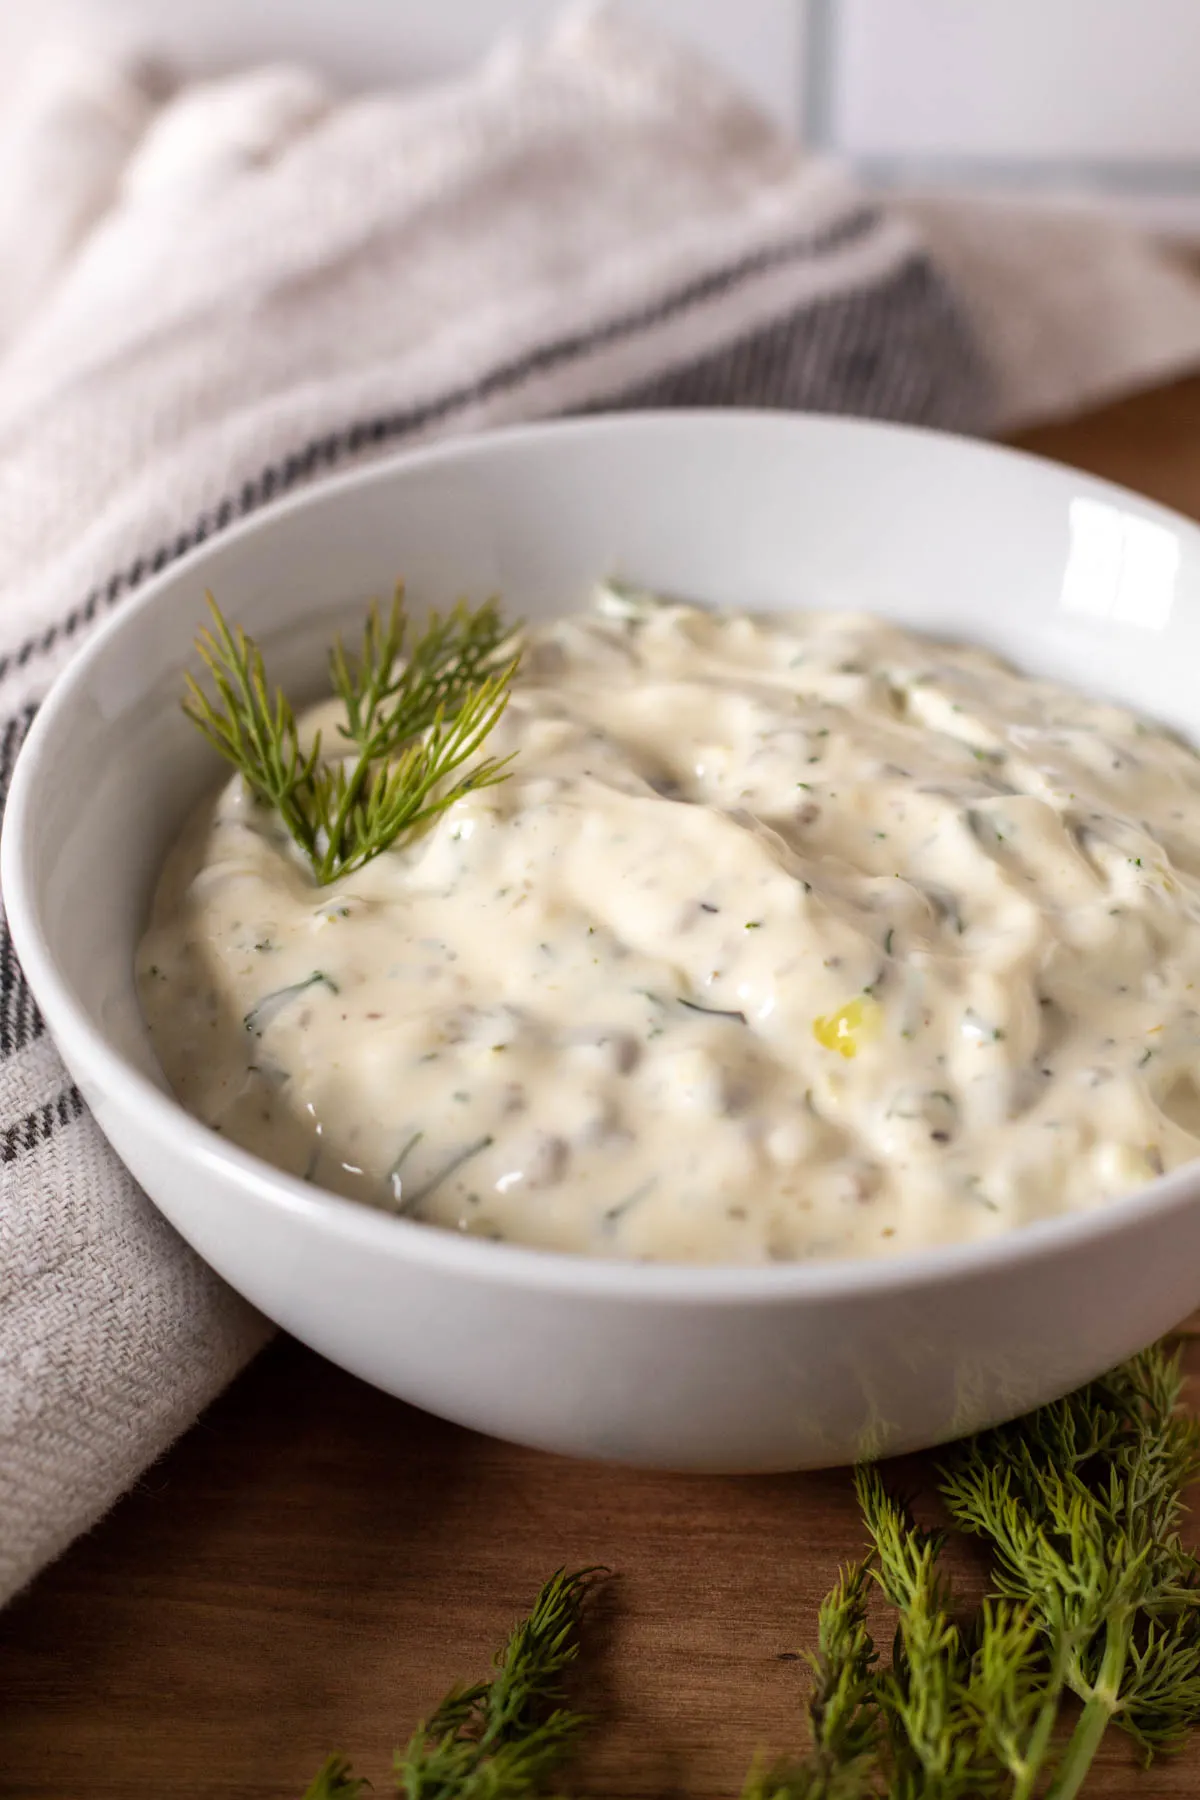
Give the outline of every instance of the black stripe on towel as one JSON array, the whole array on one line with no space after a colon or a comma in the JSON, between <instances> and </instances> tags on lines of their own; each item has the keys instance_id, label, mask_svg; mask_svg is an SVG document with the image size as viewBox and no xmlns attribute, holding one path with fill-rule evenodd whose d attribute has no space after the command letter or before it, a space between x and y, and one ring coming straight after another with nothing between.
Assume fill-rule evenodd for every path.
<instances>
[{"instance_id":1,"label":"black stripe on towel","mask_svg":"<svg viewBox=\"0 0 1200 1800\"><path fill-rule=\"evenodd\" d=\"M83 1115L84 1105L79 1089L72 1084L53 1099L34 1109L18 1121L0 1133L0 1164L10 1164L37 1149Z\"/></svg>"},{"instance_id":2,"label":"black stripe on towel","mask_svg":"<svg viewBox=\"0 0 1200 1800\"><path fill-rule=\"evenodd\" d=\"M24 642L17 650L0 658L0 680L74 636L142 582L231 524L321 471L328 471L359 453L402 440L575 361L661 325L764 274L832 254L870 235L880 219L874 208L858 208L820 232L798 234L694 280L644 306L622 314L588 331L565 334L497 366L477 380L394 412L384 412L310 441L278 462L269 465L176 536L95 587L69 614Z\"/></svg>"},{"instance_id":3,"label":"black stripe on towel","mask_svg":"<svg viewBox=\"0 0 1200 1800\"><path fill-rule=\"evenodd\" d=\"M975 346L941 280L925 258L914 256L883 284L815 302L675 370L670 369L605 402L605 408L748 407L814 411L976 431L985 423L989 384Z\"/></svg>"},{"instance_id":4,"label":"black stripe on towel","mask_svg":"<svg viewBox=\"0 0 1200 1800\"><path fill-rule=\"evenodd\" d=\"M0 920L0 1058L7 1058L42 1036L44 1023L18 962L5 921ZM36 712L36 707L28 706L7 721L0 734L0 813L1 817L17 754L27 735Z\"/></svg>"}]
</instances>

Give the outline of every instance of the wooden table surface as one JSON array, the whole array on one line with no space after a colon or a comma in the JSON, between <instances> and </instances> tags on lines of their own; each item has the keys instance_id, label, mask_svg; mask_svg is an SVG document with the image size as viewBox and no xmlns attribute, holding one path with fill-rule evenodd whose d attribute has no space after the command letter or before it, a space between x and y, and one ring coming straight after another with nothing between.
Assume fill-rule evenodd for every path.
<instances>
[{"instance_id":1,"label":"wooden table surface","mask_svg":"<svg viewBox=\"0 0 1200 1800\"><path fill-rule=\"evenodd\" d=\"M455 1679L483 1673L493 1648L554 1566L602 1563L617 1571L598 1616L581 1697L598 1718L572 1791L607 1800L733 1800L754 1750L798 1746L804 1674L793 1653L811 1643L816 1609L837 1567L862 1541L846 1474L730 1479L676 1477L581 1465L482 1439L378 1394L289 1341L277 1341L94 1533L77 1545L0 1618L0 1795L30 1800L281 1800L299 1795L328 1750L341 1748L386 1792L390 1750ZM1200 518L1200 379L1192 379L1025 438L1025 446L1129 484ZM1200 1794L1200 1741L1190 1753L1140 1776L1121 1744L1107 1746L1087 1794L1141 1798ZM1188 1368L1200 1378L1200 1342L1191 1343ZM918 1459L897 1477L910 1485L922 1475Z\"/></svg>"}]
</instances>

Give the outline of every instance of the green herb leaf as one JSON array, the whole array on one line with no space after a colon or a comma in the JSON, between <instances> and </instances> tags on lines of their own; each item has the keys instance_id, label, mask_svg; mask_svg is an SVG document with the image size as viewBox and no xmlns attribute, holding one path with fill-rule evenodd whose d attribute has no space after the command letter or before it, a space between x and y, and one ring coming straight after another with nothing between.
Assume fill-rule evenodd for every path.
<instances>
[{"instance_id":1,"label":"green herb leaf","mask_svg":"<svg viewBox=\"0 0 1200 1800\"><path fill-rule=\"evenodd\" d=\"M587 1719L564 1706L563 1678L578 1656L582 1607L599 1569L590 1568L570 1573L559 1570L544 1584L528 1617L517 1623L496 1659L493 1679L452 1690L394 1758L395 1786L409 1800L528 1800L545 1793L547 1780L571 1751ZM328 1758L304 1794L303 1800L361 1800L371 1784L351 1775L349 1761L339 1753Z\"/></svg>"},{"instance_id":2,"label":"green herb leaf","mask_svg":"<svg viewBox=\"0 0 1200 1800\"><path fill-rule=\"evenodd\" d=\"M390 761L373 761L374 752L368 746L353 762L319 766L313 781L313 810L317 821L319 853L312 858L317 880L324 884L361 867L400 838L431 820L468 792L477 791L503 780L511 758L485 758L447 788L441 785L478 750L505 710L514 665L499 675L488 677L460 703L453 719L436 712L427 733L411 742Z\"/></svg>"},{"instance_id":3,"label":"green herb leaf","mask_svg":"<svg viewBox=\"0 0 1200 1800\"><path fill-rule=\"evenodd\" d=\"M353 1777L350 1772L350 1763L342 1754L336 1754L329 1757L305 1792L302 1800L361 1800L370 1790L371 1784L363 1779Z\"/></svg>"},{"instance_id":4,"label":"green herb leaf","mask_svg":"<svg viewBox=\"0 0 1200 1800\"><path fill-rule=\"evenodd\" d=\"M352 663L339 636L330 657L332 687L346 708L347 722L341 733L374 759L393 754L437 721L452 722L485 679L499 676L511 657L501 657L501 648L512 636L493 600L473 611L462 601L444 618L432 612L422 633L409 644L410 624L404 607L403 588L398 586L386 623L376 602L371 605L358 657Z\"/></svg>"},{"instance_id":5,"label":"green herb leaf","mask_svg":"<svg viewBox=\"0 0 1200 1800\"><path fill-rule=\"evenodd\" d=\"M989 1542L995 1591L971 1617L963 1616L940 1565L947 1534L922 1528L871 1467L858 1470L855 1481L872 1550L864 1562L843 1570L821 1609L808 1714L812 1742L801 1756L754 1764L743 1800L1075 1800L1110 1721L1130 1733L1147 1757L1175 1749L1200 1718L1200 1566L1178 1537L1184 1490L1200 1471L1200 1422L1181 1416L1178 1360L1155 1348L1064 1400L961 1446L942 1471L942 1497L956 1526ZM395 1758L396 1786L410 1800L533 1800L576 1742L583 1719L564 1705L562 1677L577 1655L580 1610L593 1570L554 1575L498 1657L493 1679L453 1690ZM304 1800L360 1800L363 1785L337 1755L321 1769ZM881 1663L866 1622L872 1581L897 1618L890 1663ZM1084 1702L1065 1743L1057 1729L1068 1692Z\"/></svg>"},{"instance_id":6,"label":"green herb leaf","mask_svg":"<svg viewBox=\"0 0 1200 1800\"><path fill-rule=\"evenodd\" d=\"M229 628L211 595L207 596L214 626L199 633L195 645L217 689L214 703L190 673L185 676L184 713L228 761L238 768L254 795L277 811L288 831L310 859L316 854L316 825L312 815L310 792L320 753L319 734L306 756L301 752L293 709L280 688L270 694L260 649L240 628Z\"/></svg>"},{"instance_id":7,"label":"green herb leaf","mask_svg":"<svg viewBox=\"0 0 1200 1800\"><path fill-rule=\"evenodd\" d=\"M866 1623L868 1565L864 1563L841 1571L836 1586L822 1604L819 1615L818 1649L809 1659L814 1678L808 1709L813 1748L799 1761L757 1762L747 1781L741 1800L859 1800L874 1793L873 1779L879 1739L879 1712L873 1686L874 1647Z\"/></svg>"},{"instance_id":8,"label":"green herb leaf","mask_svg":"<svg viewBox=\"0 0 1200 1800\"><path fill-rule=\"evenodd\" d=\"M343 755L324 756L319 733L308 753L302 752L293 708L281 690L269 688L260 647L240 628L230 628L210 595L213 626L199 634L196 644L216 691L215 700L188 674L183 711L223 756L239 770L255 797L275 810L322 886L353 872L437 816L461 797L504 779L511 757L474 759L505 710L519 658L501 659L501 646L512 636L492 601L474 612L461 603L442 620L435 614L408 648L409 624L399 590L386 621L373 605L365 627L360 654L352 662L338 639L330 658L332 684L347 713L342 735L352 747Z\"/></svg>"},{"instance_id":9,"label":"green herb leaf","mask_svg":"<svg viewBox=\"0 0 1200 1800\"><path fill-rule=\"evenodd\" d=\"M872 1468L858 1470L855 1482L873 1553L853 1580L843 1574L825 1605L810 1710L813 1746L800 1760L755 1767L742 1800L988 1800L1071 1800L1080 1792L1110 1722L1132 1736L1147 1758L1176 1749L1200 1719L1200 1565L1179 1540L1184 1490L1200 1471L1200 1422L1181 1415L1179 1362L1157 1347L1060 1402L961 1445L941 1472L941 1492L954 1525L986 1540L993 1554L993 1592L971 1618L963 1617L940 1565L946 1534L923 1529ZM869 1573L898 1617L890 1665L875 1661L860 1588ZM1084 1703L1064 1744L1057 1729L1068 1692Z\"/></svg>"},{"instance_id":10,"label":"green herb leaf","mask_svg":"<svg viewBox=\"0 0 1200 1800\"><path fill-rule=\"evenodd\" d=\"M1200 1471L1200 1422L1181 1415L1179 1361L1159 1348L1144 1352L1112 1374L1023 1420L970 1441L943 1472L942 1491L951 1515L962 1528L988 1539L996 1556L996 1589L1025 1607L1064 1683L1085 1703L1051 1792L1059 1800L1076 1793L1110 1721L1132 1736L1147 1756L1177 1748L1187 1730L1200 1722L1200 1567L1178 1536L1185 1489Z\"/></svg>"},{"instance_id":11,"label":"green herb leaf","mask_svg":"<svg viewBox=\"0 0 1200 1800\"><path fill-rule=\"evenodd\" d=\"M428 1720L421 1723L395 1762L396 1786L409 1800L517 1800L543 1792L546 1779L571 1750L586 1719L563 1705L563 1675L578 1656L581 1609L597 1570L557 1571L544 1585L529 1616L515 1627L496 1660L493 1680L452 1691Z\"/></svg>"}]
</instances>

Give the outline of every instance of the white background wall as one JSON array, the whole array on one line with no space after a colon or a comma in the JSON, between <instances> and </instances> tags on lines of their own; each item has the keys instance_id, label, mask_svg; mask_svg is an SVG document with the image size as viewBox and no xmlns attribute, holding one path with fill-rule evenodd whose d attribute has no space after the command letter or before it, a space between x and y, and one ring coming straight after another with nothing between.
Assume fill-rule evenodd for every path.
<instances>
[{"instance_id":1,"label":"white background wall","mask_svg":"<svg viewBox=\"0 0 1200 1800\"><path fill-rule=\"evenodd\" d=\"M730 69L782 121L811 141L842 151L875 176L1090 192L1160 219L1200 230L1200 0L624 0L628 10L696 42ZM504 31L535 28L558 11L557 0L37 0L0 0L0 63L8 41L65 12L148 41L194 68L217 68L243 59L285 54L316 59L347 82L414 81L461 67Z\"/></svg>"},{"instance_id":2,"label":"white background wall","mask_svg":"<svg viewBox=\"0 0 1200 1800\"><path fill-rule=\"evenodd\" d=\"M837 77L834 110L838 131L848 144L867 153L1028 159L1085 158L1151 161L1181 157L1200 165L1200 7L1195 0L1004 0L988 5L974 0L842 0L837 12Z\"/></svg>"},{"instance_id":3,"label":"white background wall","mask_svg":"<svg viewBox=\"0 0 1200 1800\"><path fill-rule=\"evenodd\" d=\"M563 10L565 0L0 0L0 80L26 40L66 21L87 30L149 43L188 66L211 71L253 58L288 56L319 61L328 72L349 83L413 82L454 71L471 62L503 34L536 31ZM694 43L732 72L780 121L796 127L802 82L804 0L622 0L622 10Z\"/></svg>"},{"instance_id":4,"label":"white background wall","mask_svg":"<svg viewBox=\"0 0 1200 1800\"><path fill-rule=\"evenodd\" d=\"M1200 0L816 0L826 75L809 86L812 120L824 138L878 172L1029 187L1072 187L1105 194L1200 229Z\"/></svg>"}]
</instances>

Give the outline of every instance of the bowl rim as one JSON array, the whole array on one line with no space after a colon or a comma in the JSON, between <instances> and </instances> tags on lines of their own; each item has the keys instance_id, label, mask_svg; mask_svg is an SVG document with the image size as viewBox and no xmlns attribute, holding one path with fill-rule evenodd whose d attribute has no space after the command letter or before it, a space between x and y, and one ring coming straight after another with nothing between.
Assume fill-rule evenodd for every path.
<instances>
[{"instance_id":1,"label":"bowl rim","mask_svg":"<svg viewBox=\"0 0 1200 1800\"><path fill-rule=\"evenodd\" d=\"M894 1254L753 1265L646 1263L483 1240L396 1216L291 1177L209 1129L126 1060L91 1021L61 975L42 931L33 883L26 878L22 850L35 826L37 789L56 734L68 725L72 707L95 659L176 581L217 549L271 531L283 517L418 468L490 458L544 440L715 430L730 434L803 431L924 441L979 463L1024 463L1036 477L1072 482L1200 542L1200 524L1131 489L1024 450L912 425L837 416L752 409L700 408L613 412L511 425L402 450L312 483L256 510L156 572L95 630L50 687L16 760L0 837L0 889L17 955L54 1041L67 1042L72 1067L87 1072L156 1146L241 1189L245 1197L314 1227L318 1234L467 1280L636 1303L842 1302L861 1296L922 1290L1067 1256L1200 1203L1200 1158L1120 1198L1088 1210L1022 1223L991 1237Z\"/></svg>"}]
</instances>

